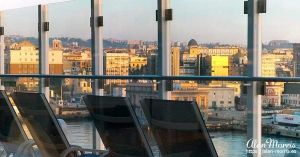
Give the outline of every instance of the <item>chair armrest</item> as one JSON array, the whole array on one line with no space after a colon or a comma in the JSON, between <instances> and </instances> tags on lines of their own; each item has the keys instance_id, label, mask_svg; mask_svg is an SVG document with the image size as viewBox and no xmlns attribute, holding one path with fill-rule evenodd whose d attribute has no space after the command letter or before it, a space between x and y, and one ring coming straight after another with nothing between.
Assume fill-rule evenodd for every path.
<instances>
[{"instance_id":1,"label":"chair armrest","mask_svg":"<svg viewBox=\"0 0 300 157\"><path fill-rule=\"evenodd\" d=\"M109 155L109 151L108 150L104 150L88 149L83 149L83 148L79 146L71 145L71 147L63 151L60 156L62 157L66 157L69 153L74 152L80 152L80 154L84 155L86 151L87 152L90 152L99 153L100 156L98 157L102 157L107 155L108 153Z\"/></svg>"},{"instance_id":2,"label":"chair armrest","mask_svg":"<svg viewBox=\"0 0 300 157\"><path fill-rule=\"evenodd\" d=\"M60 155L60 157L67 157L68 154L72 152L79 152L77 151L82 152L83 152L81 147L79 146L72 146L63 151Z\"/></svg>"},{"instance_id":3,"label":"chair armrest","mask_svg":"<svg viewBox=\"0 0 300 157\"><path fill-rule=\"evenodd\" d=\"M99 157L104 157L109 154L109 150L105 150L91 149L82 149L84 153L87 152L91 152L100 154L99 155Z\"/></svg>"},{"instance_id":4,"label":"chair armrest","mask_svg":"<svg viewBox=\"0 0 300 157\"><path fill-rule=\"evenodd\" d=\"M33 140L29 140L24 142L18 147L18 148L15 155L13 156L16 157L20 157L24 156L24 154L28 153L30 148L31 150L33 145L34 147L35 143Z\"/></svg>"}]
</instances>

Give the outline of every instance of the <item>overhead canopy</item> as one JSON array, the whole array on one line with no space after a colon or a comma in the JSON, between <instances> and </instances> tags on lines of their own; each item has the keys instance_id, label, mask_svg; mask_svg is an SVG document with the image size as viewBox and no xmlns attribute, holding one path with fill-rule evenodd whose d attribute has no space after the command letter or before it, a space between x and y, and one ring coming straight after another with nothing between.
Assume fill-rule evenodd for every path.
<instances>
[{"instance_id":1,"label":"overhead canopy","mask_svg":"<svg viewBox=\"0 0 300 157\"><path fill-rule=\"evenodd\" d=\"M71 1L69 0L0 0L0 11L19 8L25 7L34 6L41 4L46 4L60 2L67 1Z\"/></svg>"}]
</instances>

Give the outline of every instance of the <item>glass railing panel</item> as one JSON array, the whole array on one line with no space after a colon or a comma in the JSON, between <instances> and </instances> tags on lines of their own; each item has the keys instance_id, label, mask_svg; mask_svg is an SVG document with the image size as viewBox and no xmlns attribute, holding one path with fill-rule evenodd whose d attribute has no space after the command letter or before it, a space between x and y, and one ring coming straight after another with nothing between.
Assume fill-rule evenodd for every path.
<instances>
[{"instance_id":1,"label":"glass railing panel","mask_svg":"<svg viewBox=\"0 0 300 157\"><path fill-rule=\"evenodd\" d=\"M253 140L247 141L247 102L250 97L248 97L248 83L237 81L201 81L187 81L181 82L173 81L173 89L171 92L171 100L183 101L195 101L198 105L207 128L213 144L219 156L245 156L250 147L258 147ZM289 128L291 133L277 133L269 128L278 128L277 124L271 122L277 115L275 114L285 112L290 119L297 119L296 115L298 109L296 104L290 105L284 105L291 102L295 103L297 100L288 100L282 101L287 97L284 92L288 83L284 82L263 82L259 92L261 96L262 118L262 144L266 145L262 149L263 156L274 156L279 157L289 155L295 155L299 146L299 141L297 137L297 126L293 128ZM144 114L145 110L140 107L142 101L147 98L158 99L158 94L159 90L156 85L160 81L139 80L128 83L126 87L126 94L130 101L142 126L148 126L143 130L148 140L152 147L152 151L164 157L166 152L172 152L170 145L168 151L160 149L161 145L161 138L157 138L157 126L152 128ZM279 148L281 144L289 144L288 148ZM270 140L274 141L274 145L270 146ZM176 142L176 138L172 138L172 142ZM285 110L292 108L293 112ZM168 117L173 113L163 115ZM167 137L167 135L160 135L159 137ZM289 91L295 91L296 87ZM156 108L158 113L161 112ZM171 136L171 131L168 135ZM285 134L290 134L289 137ZM168 148L165 145L164 149ZM187 146L183 144L182 147ZM181 149L175 149L178 151Z\"/></svg>"},{"instance_id":2,"label":"glass railing panel","mask_svg":"<svg viewBox=\"0 0 300 157\"><path fill-rule=\"evenodd\" d=\"M5 46L4 55L4 73L9 74L37 74L39 71L39 60L38 62L39 55L38 32L38 6L29 7L10 10L4 11L4 18L7 19L4 23L5 31L4 42ZM8 82L15 83L18 90L35 90L38 86L38 80L31 78L14 78L12 79L8 79L4 82Z\"/></svg>"},{"instance_id":3,"label":"glass railing panel","mask_svg":"<svg viewBox=\"0 0 300 157\"><path fill-rule=\"evenodd\" d=\"M246 75L247 55L247 15L244 15L243 4L244 6L244 1L240 0L235 0L229 1L224 4L221 0L177 0L170 2L173 10L173 19L170 24L171 40L171 68L173 76L195 76L241 76Z\"/></svg>"},{"instance_id":4,"label":"glass railing panel","mask_svg":"<svg viewBox=\"0 0 300 157\"><path fill-rule=\"evenodd\" d=\"M68 75L72 74L77 75L90 75L92 72L91 45L91 29L90 25L91 9L91 1L81 0L72 0L74 1L63 2L59 3L49 4L49 17L50 27L49 34L50 38L49 43L49 60L50 68L49 70L50 74L64 74Z\"/></svg>"},{"instance_id":5,"label":"glass railing panel","mask_svg":"<svg viewBox=\"0 0 300 157\"><path fill-rule=\"evenodd\" d=\"M103 3L104 29L104 48L106 64L106 70L105 68L106 75L135 75L156 74L157 68L157 23L155 20L155 11L157 8L157 1L137 0L125 0L121 2L117 0L104 0Z\"/></svg>"},{"instance_id":6,"label":"glass railing panel","mask_svg":"<svg viewBox=\"0 0 300 157\"><path fill-rule=\"evenodd\" d=\"M58 124L64 134L54 137L65 137L68 144L81 146L83 148L110 149L113 154L122 154L147 156L149 151L156 157L177 154L187 156L199 153L204 153L204 151L215 150L218 155L226 157L237 156L245 156L250 147L255 146L255 141L247 141L247 101L252 98L247 96L249 83L237 81L195 81L187 80L180 82L173 80L170 100L159 100L159 86L160 80L150 80L128 79L125 87L112 87L109 93L105 92L103 97L92 96L91 79L77 78L50 78L50 93L47 102L48 107L53 114L54 120L53 124ZM262 143L266 145L262 148L263 156L285 157L285 155L295 155L298 151L300 144L298 136L299 132L298 115L299 110L298 93L298 83L276 82L265 82L260 84L262 115ZM30 90L18 89L16 84L4 83L6 91L20 122L27 136L36 139L37 135L32 129L32 124L39 126L53 123L38 124L27 119L23 112L28 112L20 106L26 102L22 97L16 100L16 93L25 92L37 92L38 90ZM41 103L35 103L27 106L32 107L46 105ZM150 111L143 105L150 102L151 106ZM39 146L33 150L37 153L41 153ZM41 112L41 116L47 116L47 112ZM33 103L36 98L32 97L29 102ZM277 148L286 144L285 148ZM108 136L114 133L114 137ZM271 141L275 144L270 145Z\"/></svg>"},{"instance_id":7,"label":"glass railing panel","mask_svg":"<svg viewBox=\"0 0 300 157\"><path fill-rule=\"evenodd\" d=\"M297 70L299 66L297 54L299 53L299 43L300 41L298 37L299 36L298 29L299 23L294 21L293 15L299 14L299 10L295 7L299 2L295 0L290 0L283 5L282 1L278 0L273 0L267 2L267 13L262 15L262 52L262 76L269 77L294 77L299 76L299 70ZM279 23L277 19L282 19Z\"/></svg>"},{"instance_id":8,"label":"glass railing panel","mask_svg":"<svg viewBox=\"0 0 300 157\"><path fill-rule=\"evenodd\" d=\"M4 24L5 30L5 73L10 74L31 74L38 73L38 68L39 64L38 59L39 55L38 34L38 29L37 25L38 21L38 6L33 6L35 7L30 7L10 10L4 11L5 19L7 19ZM20 19L19 17L24 17ZM18 19L20 20L14 20Z\"/></svg>"},{"instance_id":9,"label":"glass railing panel","mask_svg":"<svg viewBox=\"0 0 300 157\"><path fill-rule=\"evenodd\" d=\"M159 92L158 85L161 81L143 80L136 80L127 84L126 89L126 95L131 101L141 125L149 129L143 129L146 135L154 153L160 156L173 155L190 155L199 153L203 150L193 149L200 147L199 145L204 144L198 138L203 138L205 134L206 130L195 130L195 127L200 126L201 119L203 119L212 141L207 143L207 146L215 147L219 155L226 156L231 156L235 155L240 156L245 156L246 152L246 130L247 126L246 121L246 117L245 104L241 105L240 101L241 95L241 83L237 81L228 82L224 81L177 81L173 81L173 88L171 91L171 101L161 102L160 107L156 107L156 111L152 110L152 113L162 114L160 118L164 117L168 120L176 120L172 123L178 124L178 128L189 115L193 115L190 102L194 101L198 110L199 110L198 115L202 114L202 118L190 119L185 123L190 123L191 130L184 130L194 135L188 136L183 133L179 136L182 130L170 129L166 132L162 131L167 128L163 128L157 129L160 127L151 124L144 113L146 111L142 107L142 102L146 99L159 99ZM224 140L227 143L229 148L224 149ZM164 111L169 113L159 113L163 111L164 107L169 108ZM179 104L179 108L171 108L175 106ZM196 126L192 126L193 122L196 122ZM169 140L165 138L170 136ZM174 102L174 106L170 105ZM235 137L236 141L232 141ZM236 146L240 146L235 150Z\"/></svg>"},{"instance_id":10,"label":"glass railing panel","mask_svg":"<svg viewBox=\"0 0 300 157\"><path fill-rule=\"evenodd\" d=\"M262 129L263 137L261 142L266 145L263 149L263 155L267 157L276 156L274 157L295 156L299 156L300 151L299 150L300 146L299 113L300 110L299 105L299 83L279 82L265 82L264 84L265 86L263 91L264 95L262 97ZM285 145L287 147L281 147L281 145Z\"/></svg>"}]
</instances>

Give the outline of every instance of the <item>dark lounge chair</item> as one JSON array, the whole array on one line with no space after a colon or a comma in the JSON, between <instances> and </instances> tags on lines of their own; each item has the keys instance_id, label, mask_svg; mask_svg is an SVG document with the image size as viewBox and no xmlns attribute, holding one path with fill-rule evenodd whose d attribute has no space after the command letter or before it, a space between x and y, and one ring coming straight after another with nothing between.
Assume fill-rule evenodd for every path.
<instances>
[{"instance_id":1,"label":"dark lounge chair","mask_svg":"<svg viewBox=\"0 0 300 157\"><path fill-rule=\"evenodd\" d=\"M39 93L30 93L16 92L11 95L14 101L19 110L22 117L23 117L24 121L33 137L39 149L39 150L43 157L76 157L105 156L107 153L107 151L94 150L88 149L83 149L77 146L71 146L67 140L64 133L57 120L47 100L43 94ZM84 151L98 153L101 155L88 154Z\"/></svg>"},{"instance_id":2,"label":"dark lounge chair","mask_svg":"<svg viewBox=\"0 0 300 157\"><path fill-rule=\"evenodd\" d=\"M163 157L217 157L217 154L207 130L202 117L199 109L196 103L187 101L173 101L169 100L149 99L144 99L141 103L144 112L150 128L157 143L161 153Z\"/></svg>"},{"instance_id":3,"label":"dark lounge chair","mask_svg":"<svg viewBox=\"0 0 300 157\"><path fill-rule=\"evenodd\" d=\"M92 95L85 95L83 99L93 119L95 125L101 137L106 148L109 148L111 156L116 157L153 157L151 149L143 132L136 116L128 99L123 97L98 96Z\"/></svg>"},{"instance_id":4,"label":"dark lounge chair","mask_svg":"<svg viewBox=\"0 0 300 157\"><path fill-rule=\"evenodd\" d=\"M10 101L5 91L0 91L0 141L3 146L5 151L7 155L13 154L14 157L26 157L35 156L34 151L32 147L34 145L34 141L33 140L29 140L24 130Z\"/></svg>"}]
</instances>

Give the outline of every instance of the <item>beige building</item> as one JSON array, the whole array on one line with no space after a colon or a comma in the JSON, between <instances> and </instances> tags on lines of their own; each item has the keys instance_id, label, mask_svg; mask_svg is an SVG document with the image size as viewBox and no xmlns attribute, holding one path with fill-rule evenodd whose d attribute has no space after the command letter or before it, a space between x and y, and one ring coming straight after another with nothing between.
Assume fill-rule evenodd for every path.
<instances>
[{"instance_id":1,"label":"beige building","mask_svg":"<svg viewBox=\"0 0 300 157\"><path fill-rule=\"evenodd\" d=\"M209 84L209 87L214 88L223 88L221 87L232 88L234 91L234 96L239 97L241 96L241 82L235 81L222 81L216 82L218 81L211 81L213 82Z\"/></svg>"},{"instance_id":2,"label":"beige building","mask_svg":"<svg viewBox=\"0 0 300 157\"><path fill-rule=\"evenodd\" d=\"M121 53L107 52L104 57L105 65L105 69L106 75L125 76L129 75L129 54L127 53ZM107 84L125 85L126 85L127 80L107 80L106 83Z\"/></svg>"},{"instance_id":3,"label":"beige building","mask_svg":"<svg viewBox=\"0 0 300 157\"><path fill-rule=\"evenodd\" d=\"M289 71L291 69L285 68L287 67L281 68L279 68L286 65L287 63L292 62L293 58L292 50L288 49L276 49L271 52L273 53L264 53L262 57L262 76L267 77L277 77L278 75L278 69ZM265 94L262 98L262 105L267 106L269 105L274 106L279 106L281 105L281 101L282 93L284 89L284 83L278 82L267 82L266 85L265 90Z\"/></svg>"},{"instance_id":4,"label":"beige building","mask_svg":"<svg viewBox=\"0 0 300 157\"><path fill-rule=\"evenodd\" d=\"M275 54L268 53L264 53L262 56L262 76L267 77L276 77L276 63L280 61L280 57L279 59Z\"/></svg>"},{"instance_id":5,"label":"beige building","mask_svg":"<svg viewBox=\"0 0 300 157\"><path fill-rule=\"evenodd\" d=\"M171 98L172 100L189 101L193 101L197 102L198 106L202 109L208 109L208 92L209 92L208 88L198 88L195 90L186 89L176 90L171 92Z\"/></svg>"},{"instance_id":6,"label":"beige building","mask_svg":"<svg viewBox=\"0 0 300 157\"><path fill-rule=\"evenodd\" d=\"M201 47L197 48L190 48L190 51L191 57L198 57L196 56L202 54L204 56L232 56L238 53L239 53L239 48L237 47L224 47L210 48L204 47Z\"/></svg>"},{"instance_id":7,"label":"beige building","mask_svg":"<svg viewBox=\"0 0 300 157\"><path fill-rule=\"evenodd\" d=\"M240 48L238 47L218 47L212 48L204 47L200 47L196 41L197 40L191 39L188 44L190 57L197 57L198 55L207 56L231 56L239 53L240 52Z\"/></svg>"},{"instance_id":8,"label":"beige building","mask_svg":"<svg viewBox=\"0 0 300 157\"><path fill-rule=\"evenodd\" d=\"M63 55L63 68L64 74L81 75L90 75L92 70L91 68L92 68L91 50L87 48L88 49L78 50L72 50L72 52L64 52ZM92 93L91 80L87 79L65 79L65 85L70 86L72 86L72 89L74 89L74 94L81 93Z\"/></svg>"},{"instance_id":9,"label":"beige building","mask_svg":"<svg viewBox=\"0 0 300 157\"><path fill-rule=\"evenodd\" d=\"M203 48L200 50L200 54L202 54L212 56L231 56L236 54L239 53L239 48L237 47L218 47L216 48Z\"/></svg>"},{"instance_id":10,"label":"beige building","mask_svg":"<svg viewBox=\"0 0 300 157\"><path fill-rule=\"evenodd\" d=\"M235 106L235 101L234 103L235 97L235 93L234 88L222 87L214 87L209 89L208 100L208 108L226 108L233 109Z\"/></svg>"},{"instance_id":11,"label":"beige building","mask_svg":"<svg viewBox=\"0 0 300 157\"><path fill-rule=\"evenodd\" d=\"M171 58L171 70L172 70L171 72L172 76L179 76L180 74L180 47L173 47L171 53L172 53L171 56L172 60Z\"/></svg>"},{"instance_id":12,"label":"beige building","mask_svg":"<svg viewBox=\"0 0 300 157\"><path fill-rule=\"evenodd\" d=\"M263 53L262 58L262 76L267 77L276 77L276 70L280 65L284 65L288 63L293 61L293 55L291 51L292 50L288 50L276 49L271 53Z\"/></svg>"},{"instance_id":13,"label":"beige building","mask_svg":"<svg viewBox=\"0 0 300 157\"><path fill-rule=\"evenodd\" d=\"M15 43L11 45L9 51L6 52L6 73L11 74L38 74L39 72L39 52L38 48L30 42L28 41L24 41L20 43ZM49 58L48 56L49 66L49 73L52 74L62 74L63 72L63 58L62 51L57 49L52 51L52 48L49 52ZM28 90L32 90L37 88L38 86L38 80L29 78L22 78L17 81L17 86L20 85L24 85Z\"/></svg>"},{"instance_id":14,"label":"beige building","mask_svg":"<svg viewBox=\"0 0 300 157\"><path fill-rule=\"evenodd\" d=\"M134 56L130 57L130 68L133 69L140 69L141 67L146 65L147 63L147 58L145 57Z\"/></svg>"},{"instance_id":15,"label":"beige building","mask_svg":"<svg viewBox=\"0 0 300 157\"><path fill-rule=\"evenodd\" d=\"M214 108L234 108L235 104L234 100L235 98L235 92L234 88L226 87L216 87L202 86L198 86L198 84L193 82L187 82L185 83L180 83L176 85L175 86L174 91L172 91L171 98L173 100L192 101L196 101L199 106L203 109Z\"/></svg>"},{"instance_id":16,"label":"beige building","mask_svg":"<svg viewBox=\"0 0 300 157\"><path fill-rule=\"evenodd\" d=\"M90 73L92 65L91 52L90 50L84 50L82 51L75 52L69 53L63 53L63 61L64 73L67 74L81 74L85 75Z\"/></svg>"},{"instance_id":17,"label":"beige building","mask_svg":"<svg viewBox=\"0 0 300 157\"><path fill-rule=\"evenodd\" d=\"M78 84L75 86L75 90L76 88L75 93L92 93L92 87L91 82L90 80L82 79L78 79L74 80L74 83Z\"/></svg>"},{"instance_id":18,"label":"beige building","mask_svg":"<svg viewBox=\"0 0 300 157\"><path fill-rule=\"evenodd\" d=\"M16 43L11 46L7 56L7 61L6 63L8 64L7 68L7 72L10 74L34 74L39 72L39 51L33 44L28 41L25 41L20 43ZM63 65L62 52L61 50L50 50L49 55L49 70L50 74L62 74Z\"/></svg>"},{"instance_id":19,"label":"beige building","mask_svg":"<svg viewBox=\"0 0 300 157\"><path fill-rule=\"evenodd\" d=\"M180 83L175 83L174 89L171 93L171 100L190 101L195 101L202 109L206 109L214 107L217 108L234 108L234 97L235 97L233 88L223 87L214 87L214 88L206 86L198 86L198 84L193 82L184 82ZM126 89L126 93L132 102L134 104L139 106L142 99L147 98L159 98L157 86L156 82L148 81L141 81L137 82L132 82L127 84Z\"/></svg>"}]
</instances>

